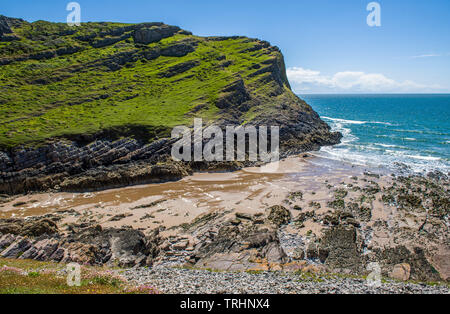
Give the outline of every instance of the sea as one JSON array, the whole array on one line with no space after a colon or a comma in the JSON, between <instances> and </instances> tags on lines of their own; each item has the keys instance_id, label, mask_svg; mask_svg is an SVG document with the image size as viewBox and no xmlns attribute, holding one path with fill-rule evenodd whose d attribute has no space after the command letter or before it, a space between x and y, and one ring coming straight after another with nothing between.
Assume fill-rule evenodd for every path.
<instances>
[{"instance_id":1,"label":"sea","mask_svg":"<svg viewBox=\"0 0 450 314\"><path fill-rule=\"evenodd\" d=\"M316 154L321 157L373 168L377 167L395 171L401 170L416 173L425 173L438 170L447 174L450 170L450 94L415 94L359 95L298 95L304 100L329 124L333 131L340 131L343 135L342 143L332 147L324 147Z\"/></svg>"}]
</instances>

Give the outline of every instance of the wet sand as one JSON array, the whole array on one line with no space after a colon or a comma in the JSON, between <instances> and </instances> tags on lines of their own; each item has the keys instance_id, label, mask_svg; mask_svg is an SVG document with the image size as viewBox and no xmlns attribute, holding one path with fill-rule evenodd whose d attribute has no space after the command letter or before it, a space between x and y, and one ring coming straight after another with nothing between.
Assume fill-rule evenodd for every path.
<instances>
[{"instance_id":1,"label":"wet sand","mask_svg":"<svg viewBox=\"0 0 450 314\"><path fill-rule=\"evenodd\" d=\"M281 204L290 192L301 191L304 195L301 203L317 202L324 205L334 197L330 187L350 180L351 177L363 174L367 169L318 157L310 156L306 158L300 157L293 157L280 161L278 165L270 165L259 168L248 168L232 173L197 173L176 182L136 186L89 193L49 193L20 196L9 202L0 205L0 218L25 217L50 213L57 211L68 213L62 223L96 222L106 227L129 226L143 230L151 230L160 226L169 228L190 222L200 215L216 211L221 211L231 214L237 212L252 214L263 212L268 207ZM307 229L315 229L309 225Z\"/></svg>"}]
</instances>

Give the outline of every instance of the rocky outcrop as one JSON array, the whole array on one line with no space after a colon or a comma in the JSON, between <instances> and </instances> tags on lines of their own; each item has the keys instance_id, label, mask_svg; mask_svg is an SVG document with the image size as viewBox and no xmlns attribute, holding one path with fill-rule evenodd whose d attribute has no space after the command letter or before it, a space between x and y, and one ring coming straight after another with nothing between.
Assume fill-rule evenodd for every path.
<instances>
[{"instance_id":1,"label":"rocky outcrop","mask_svg":"<svg viewBox=\"0 0 450 314\"><path fill-rule=\"evenodd\" d=\"M51 219L44 218L32 221L18 219L12 220L0 220L0 256L6 258L30 259L68 263L75 262L82 264L100 265L107 264L128 267L139 265L151 265L159 253L159 237L157 231L146 237L141 231L130 229L103 228L99 226L82 226L70 225L68 233L59 232L55 224Z\"/></svg>"},{"instance_id":2,"label":"rocky outcrop","mask_svg":"<svg viewBox=\"0 0 450 314\"><path fill-rule=\"evenodd\" d=\"M19 19L11 18L1 15L0 16L0 41L10 41L19 40L19 39L13 32L12 27L22 24L23 20Z\"/></svg>"},{"instance_id":3,"label":"rocky outcrop","mask_svg":"<svg viewBox=\"0 0 450 314\"><path fill-rule=\"evenodd\" d=\"M148 44L160 41L161 39L173 36L176 33L180 31L180 28L175 26L161 25L163 26L153 26L149 28L142 28L135 31L133 35L135 42L142 44Z\"/></svg>"},{"instance_id":4,"label":"rocky outcrop","mask_svg":"<svg viewBox=\"0 0 450 314\"><path fill-rule=\"evenodd\" d=\"M58 232L58 228L56 222L48 218L36 219L22 220L24 219L9 218L11 219L0 220L0 233L4 234L23 235L21 236L38 237L44 235L52 235Z\"/></svg>"},{"instance_id":5,"label":"rocky outcrop","mask_svg":"<svg viewBox=\"0 0 450 314\"><path fill-rule=\"evenodd\" d=\"M272 225L263 225L250 221L247 223L238 223L232 221L220 228L217 233L204 242L200 242L194 253L189 260L198 267L225 270L245 270L258 267L260 263L277 264L287 263L288 259L287 256L281 247L278 239L276 226Z\"/></svg>"}]
</instances>

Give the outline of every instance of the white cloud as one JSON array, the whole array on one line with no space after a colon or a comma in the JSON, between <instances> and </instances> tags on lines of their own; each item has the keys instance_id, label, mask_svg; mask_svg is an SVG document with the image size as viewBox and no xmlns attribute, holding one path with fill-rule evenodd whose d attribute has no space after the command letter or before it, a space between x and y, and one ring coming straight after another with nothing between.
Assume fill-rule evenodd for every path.
<instances>
[{"instance_id":1,"label":"white cloud","mask_svg":"<svg viewBox=\"0 0 450 314\"><path fill-rule=\"evenodd\" d=\"M382 74L374 73L356 72L350 71L338 72L331 76L324 75L319 71L310 70L299 67L292 67L287 69L287 74L294 91L299 93L304 92L373 92L377 93L388 92L394 92L398 93L405 92L432 92L442 88L438 86L430 86L419 84L409 80L399 82L389 78Z\"/></svg>"},{"instance_id":2,"label":"white cloud","mask_svg":"<svg viewBox=\"0 0 450 314\"><path fill-rule=\"evenodd\" d=\"M420 55L412 56L411 58L415 59L422 58L427 58L440 57L444 55L441 54L424 54Z\"/></svg>"}]
</instances>

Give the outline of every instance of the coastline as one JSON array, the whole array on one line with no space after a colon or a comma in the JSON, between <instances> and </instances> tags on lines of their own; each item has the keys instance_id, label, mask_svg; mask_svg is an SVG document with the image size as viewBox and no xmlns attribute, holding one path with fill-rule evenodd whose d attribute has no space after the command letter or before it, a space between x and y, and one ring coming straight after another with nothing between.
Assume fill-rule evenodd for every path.
<instances>
[{"instance_id":1,"label":"coastline","mask_svg":"<svg viewBox=\"0 0 450 314\"><path fill-rule=\"evenodd\" d=\"M54 220L62 242L97 243L98 239L112 232L137 232L151 244L152 254L138 257L129 252L105 262L128 266L149 265L156 269L167 267L189 267L227 271L303 271L316 273L367 274L366 265L372 260L381 263L383 276L400 277L422 281L448 281L450 275L448 237L448 177L443 174L439 177L403 177L391 175L384 169L370 169L305 154L309 157L290 157L281 161L278 173L264 173L257 167L222 173L197 173L175 182L127 187L97 192L36 194L16 197L11 201L0 205L1 218L13 217L20 226L22 216L35 215L24 221ZM66 261L75 260L96 264L100 261L76 249L74 254L65 253ZM435 208L431 195L441 195L439 208ZM407 271L395 274L396 266L408 264ZM431 186L432 191L420 190Z\"/></svg>"}]
</instances>

